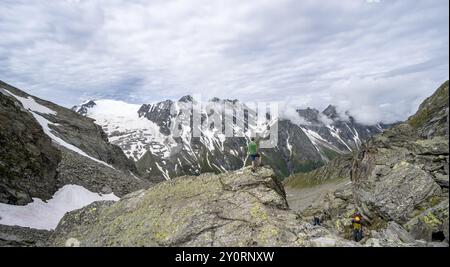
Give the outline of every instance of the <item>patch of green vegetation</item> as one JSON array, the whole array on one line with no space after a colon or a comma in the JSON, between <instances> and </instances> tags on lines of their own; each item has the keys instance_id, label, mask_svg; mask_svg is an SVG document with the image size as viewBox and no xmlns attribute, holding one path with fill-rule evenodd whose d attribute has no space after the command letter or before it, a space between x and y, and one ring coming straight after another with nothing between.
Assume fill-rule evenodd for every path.
<instances>
[{"instance_id":1,"label":"patch of green vegetation","mask_svg":"<svg viewBox=\"0 0 450 267\"><path fill-rule=\"evenodd\" d=\"M427 122L432 119L433 115L440 111L443 107L448 106L449 96L449 81L446 81L433 95L424 102L424 107L413 116L409 119L408 123L414 128L418 128L422 126Z\"/></svg>"},{"instance_id":2,"label":"patch of green vegetation","mask_svg":"<svg viewBox=\"0 0 450 267\"><path fill-rule=\"evenodd\" d=\"M262 164L265 165L271 166L275 169L277 170L277 175L280 179L284 179L290 175L285 162L281 156L276 156L272 157L269 155L263 154L262 157ZM250 160L247 161L250 162Z\"/></svg>"},{"instance_id":3,"label":"patch of green vegetation","mask_svg":"<svg viewBox=\"0 0 450 267\"><path fill-rule=\"evenodd\" d=\"M424 223L428 225L433 229L435 229L439 227L442 223L434 214L430 212L430 213L422 217L421 219Z\"/></svg>"},{"instance_id":4,"label":"patch of green vegetation","mask_svg":"<svg viewBox=\"0 0 450 267\"><path fill-rule=\"evenodd\" d=\"M429 201L431 205L431 207L433 207L441 203L445 198L444 198L440 196L432 196Z\"/></svg>"},{"instance_id":5,"label":"patch of green vegetation","mask_svg":"<svg viewBox=\"0 0 450 267\"><path fill-rule=\"evenodd\" d=\"M373 219L368 227L368 229L378 231L382 229L386 229L388 225L388 222L383 219L379 217L377 217Z\"/></svg>"},{"instance_id":6,"label":"patch of green vegetation","mask_svg":"<svg viewBox=\"0 0 450 267\"><path fill-rule=\"evenodd\" d=\"M212 161L212 159L213 155L211 155L207 152L204 152L202 158L204 159L200 162L200 166L203 172L207 173L209 172L217 174L221 173L221 170L217 168L213 167L215 166L211 164L212 166L208 163L208 156L210 161Z\"/></svg>"},{"instance_id":7,"label":"patch of green vegetation","mask_svg":"<svg viewBox=\"0 0 450 267\"><path fill-rule=\"evenodd\" d=\"M301 173L305 173L310 172L323 166L325 164L321 161L307 161L305 162L296 164L295 168L294 166L294 170L297 174L297 172Z\"/></svg>"},{"instance_id":8,"label":"patch of green vegetation","mask_svg":"<svg viewBox=\"0 0 450 267\"><path fill-rule=\"evenodd\" d=\"M298 189L315 187L316 186L325 184L338 182L346 179L346 177L340 177L329 179L319 179L318 174L315 170L311 172L307 173L300 173L292 176L288 178L284 181L284 185L287 187Z\"/></svg>"},{"instance_id":9,"label":"patch of green vegetation","mask_svg":"<svg viewBox=\"0 0 450 267\"><path fill-rule=\"evenodd\" d=\"M330 161L340 156L340 155L342 155L337 152L328 148L323 147L323 152L325 155Z\"/></svg>"},{"instance_id":10,"label":"patch of green vegetation","mask_svg":"<svg viewBox=\"0 0 450 267\"><path fill-rule=\"evenodd\" d=\"M425 123L431 119L433 113L431 109L426 108L422 110L419 113L412 117L409 121L409 123L412 127L417 129L418 128L425 124Z\"/></svg>"}]
</instances>

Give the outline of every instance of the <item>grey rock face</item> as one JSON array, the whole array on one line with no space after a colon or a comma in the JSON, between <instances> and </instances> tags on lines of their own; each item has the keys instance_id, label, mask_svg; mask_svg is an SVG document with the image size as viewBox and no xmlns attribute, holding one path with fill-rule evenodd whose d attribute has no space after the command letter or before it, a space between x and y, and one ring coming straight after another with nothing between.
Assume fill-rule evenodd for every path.
<instances>
[{"instance_id":1,"label":"grey rock face","mask_svg":"<svg viewBox=\"0 0 450 267\"><path fill-rule=\"evenodd\" d=\"M60 223L52 237L52 245L65 246L75 243L80 246L355 246L355 243L338 238L322 227L316 227L304 222L288 209L283 188L270 169L262 169L254 175L248 168L237 172L218 175L210 174L203 174L197 177L184 177L161 183L147 190L141 190L128 195L116 203L96 203L83 209L67 214Z\"/></svg>"},{"instance_id":2,"label":"grey rock face","mask_svg":"<svg viewBox=\"0 0 450 267\"><path fill-rule=\"evenodd\" d=\"M399 159L400 162L392 165L381 165L384 159L377 161L377 162L376 170L370 174L362 173L367 180L365 181L358 180L359 176L353 176L354 180L354 194L366 215L373 218L377 216L380 216L387 220L393 220L403 224L410 219L415 208L430 197L441 194L440 188L431 175L414 164ZM360 163L364 165L364 158Z\"/></svg>"},{"instance_id":3,"label":"grey rock face","mask_svg":"<svg viewBox=\"0 0 450 267\"><path fill-rule=\"evenodd\" d=\"M32 228L25 228L21 227L0 225L0 247L43 247L48 245L48 241L51 234L50 231L31 229Z\"/></svg>"},{"instance_id":4,"label":"grey rock face","mask_svg":"<svg viewBox=\"0 0 450 267\"><path fill-rule=\"evenodd\" d=\"M448 198L439 204L426 210L409 221L405 224L405 228L413 235L415 239L420 239L429 242L445 242L449 243L449 203Z\"/></svg>"},{"instance_id":5,"label":"grey rock face","mask_svg":"<svg viewBox=\"0 0 450 267\"><path fill-rule=\"evenodd\" d=\"M61 157L60 152L53 146L50 138L45 134L40 126L35 120L32 115L25 110L21 104L16 102L9 96L0 92L0 203L23 205L31 201L31 198L36 197L46 200L50 198L57 189L56 184L56 169Z\"/></svg>"},{"instance_id":6,"label":"grey rock face","mask_svg":"<svg viewBox=\"0 0 450 267\"><path fill-rule=\"evenodd\" d=\"M448 102L442 101L448 98L448 82L437 90L435 94L424 102L420 107L419 111L405 123L398 125L369 141L363 148L355 159L352 171L352 180L354 184L354 194L359 206L368 217L380 216L387 220L393 220L401 224L405 223L414 216L415 210L432 197L437 197L445 193L445 177L448 177L449 147L448 141L444 129L443 119L435 120L442 115L442 110L448 109ZM424 129L434 129L434 135L424 135Z\"/></svg>"}]
</instances>

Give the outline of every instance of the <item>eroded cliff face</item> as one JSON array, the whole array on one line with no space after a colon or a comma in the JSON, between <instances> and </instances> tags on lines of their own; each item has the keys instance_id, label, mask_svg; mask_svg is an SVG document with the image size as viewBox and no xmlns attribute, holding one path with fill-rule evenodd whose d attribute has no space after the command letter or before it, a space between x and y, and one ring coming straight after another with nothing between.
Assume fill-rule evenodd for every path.
<instances>
[{"instance_id":1,"label":"eroded cliff face","mask_svg":"<svg viewBox=\"0 0 450 267\"><path fill-rule=\"evenodd\" d=\"M60 223L52 238L52 244L59 246L221 246L355 246L355 242L347 241L332 234L324 228L310 225L288 209L284 190L271 169L263 168L255 174L248 169L219 175L203 174L197 177L184 177L161 183L147 190L141 190L126 196L116 203L106 202L99 202L80 210L67 214Z\"/></svg>"}]
</instances>

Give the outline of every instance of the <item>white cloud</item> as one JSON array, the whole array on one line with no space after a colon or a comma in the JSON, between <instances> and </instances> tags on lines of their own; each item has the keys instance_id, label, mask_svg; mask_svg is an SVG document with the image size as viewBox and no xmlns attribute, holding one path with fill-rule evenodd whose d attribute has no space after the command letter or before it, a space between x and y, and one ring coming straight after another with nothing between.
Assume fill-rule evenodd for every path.
<instances>
[{"instance_id":1,"label":"white cloud","mask_svg":"<svg viewBox=\"0 0 450 267\"><path fill-rule=\"evenodd\" d=\"M416 109L418 104L448 77L448 1L376 1L348 0L299 1L293 0L272 1L268 0L240 1L236 0L151 1L133 0L47 1L3 0L0 9L0 71L2 79L41 97L69 106L88 98L115 98L139 103L178 97L190 93L201 93L205 97L238 98L244 101L258 100L279 101L290 99L290 106L311 106L321 109L330 104L338 104L340 109L347 108L363 122L403 119Z\"/></svg>"}]
</instances>

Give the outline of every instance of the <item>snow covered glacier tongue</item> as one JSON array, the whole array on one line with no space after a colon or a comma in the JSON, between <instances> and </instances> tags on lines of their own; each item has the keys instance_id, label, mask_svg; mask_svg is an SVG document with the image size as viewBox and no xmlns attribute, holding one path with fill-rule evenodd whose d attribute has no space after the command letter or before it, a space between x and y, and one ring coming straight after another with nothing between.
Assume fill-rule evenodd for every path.
<instances>
[{"instance_id":1,"label":"snow covered glacier tongue","mask_svg":"<svg viewBox=\"0 0 450 267\"><path fill-rule=\"evenodd\" d=\"M250 137L255 134L268 137L270 147L262 151L264 164L270 165L280 177L286 177L292 173L308 171L320 166L337 155L347 153L358 147L359 142L383 130L381 127L360 125L353 120L343 120L330 108L323 112L312 112L303 124L279 117L277 107L272 106L243 103L237 100L222 100L215 97L207 103L202 103L191 96L185 96L177 101L168 100L152 104L136 105L113 100L103 100L87 101L82 105L74 107L74 111L94 119L101 125L112 143L120 146L127 156L136 161L139 171L152 181L161 181L184 175L193 175L206 172L223 172L240 169L248 163L246 157L246 147ZM299 109L298 118L306 116ZM320 120L312 116L320 116L327 119Z\"/></svg>"}]
</instances>

